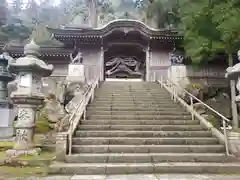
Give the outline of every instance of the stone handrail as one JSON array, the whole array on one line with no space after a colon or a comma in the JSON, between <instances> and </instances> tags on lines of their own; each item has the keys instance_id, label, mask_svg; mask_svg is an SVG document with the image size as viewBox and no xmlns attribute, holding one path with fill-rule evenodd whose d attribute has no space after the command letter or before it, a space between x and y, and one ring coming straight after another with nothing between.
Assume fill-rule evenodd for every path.
<instances>
[{"instance_id":1,"label":"stone handrail","mask_svg":"<svg viewBox=\"0 0 240 180\"><path fill-rule=\"evenodd\" d=\"M69 149L69 154L71 154L72 146L72 138L73 134L75 131L77 127L82 116L84 116L83 117L85 121L86 115L86 108L89 102L89 101L93 101L94 97L95 88L98 87L99 83L99 78L97 78L88 88L86 92L84 94L84 98L80 101L75 110L71 115L69 119L70 125L68 132L68 136L69 144L68 143Z\"/></svg>"},{"instance_id":2,"label":"stone handrail","mask_svg":"<svg viewBox=\"0 0 240 180\"><path fill-rule=\"evenodd\" d=\"M72 148L72 139L73 135L82 116L84 116L83 117L85 121L86 115L86 108L89 102L89 101L93 101L95 89L99 86L99 78L96 78L93 82L88 88L83 97L84 97L77 105L75 109L71 115L70 116L69 121L70 125L68 131L66 132L61 132L56 134L56 160L59 161L64 161L65 159L66 154L71 154Z\"/></svg>"},{"instance_id":3,"label":"stone handrail","mask_svg":"<svg viewBox=\"0 0 240 180\"><path fill-rule=\"evenodd\" d=\"M199 119L199 118L202 119L201 115L198 114L195 110L193 104L193 100L197 100L196 101L201 104L209 110L220 117L222 119L223 125L223 133L224 137L222 138L219 131L218 130L214 128L214 131L217 136L224 141L225 146L226 150L226 154L229 155L229 153L228 140L227 133L226 124L231 121L230 120L217 111L206 104L182 87L168 79L167 78L166 83L164 83L163 79L161 76L161 80L156 81L169 92L171 93L171 95L172 99L176 102L177 100L183 102L183 101L186 102L179 96L179 92L184 92L190 99L190 106L191 108L187 110L190 110L192 116L192 120L194 120L195 116ZM206 125L211 128L207 122L207 125L204 121L205 125Z\"/></svg>"}]
</instances>

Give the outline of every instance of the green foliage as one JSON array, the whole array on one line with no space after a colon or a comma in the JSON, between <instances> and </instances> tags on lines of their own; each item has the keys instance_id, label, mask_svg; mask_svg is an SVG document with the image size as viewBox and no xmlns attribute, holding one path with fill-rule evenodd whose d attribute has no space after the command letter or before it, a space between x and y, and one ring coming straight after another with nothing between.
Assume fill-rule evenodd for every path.
<instances>
[{"instance_id":1,"label":"green foliage","mask_svg":"<svg viewBox=\"0 0 240 180\"><path fill-rule=\"evenodd\" d=\"M214 116L215 115L208 114L207 118L206 118L208 122L209 120L209 124L210 122L216 129L220 129L221 127L221 122L220 124L221 120Z\"/></svg>"},{"instance_id":2,"label":"green foliage","mask_svg":"<svg viewBox=\"0 0 240 180\"><path fill-rule=\"evenodd\" d=\"M203 88L201 84L197 84L189 83L191 84L187 84L186 89L195 89L199 90Z\"/></svg>"},{"instance_id":3,"label":"green foliage","mask_svg":"<svg viewBox=\"0 0 240 180\"><path fill-rule=\"evenodd\" d=\"M213 7L215 8L212 9L213 15L212 20L216 25L217 30L219 31L221 35L220 39L224 45L224 50L225 48L226 53L230 54L234 53L238 50L240 43L240 24L239 20L240 14L240 7L236 5L236 1L234 0L230 0L226 2L219 3Z\"/></svg>"},{"instance_id":4,"label":"green foliage","mask_svg":"<svg viewBox=\"0 0 240 180\"><path fill-rule=\"evenodd\" d=\"M220 52L224 52L227 54L231 54L237 51L237 47L239 47L240 29L240 21L237 20L240 15L239 6L234 5L235 0L224 1L224 0L217 1L213 0L207 0L197 1L183 0L180 4L180 13L183 25L184 46L187 56L191 58L194 63L198 64L204 61L211 61L215 55ZM229 64L233 60L229 57Z\"/></svg>"},{"instance_id":5,"label":"green foliage","mask_svg":"<svg viewBox=\"0 0 240 180\"><path fill-rule=\"evenodd\" d=\"M154 20L155 21L158 28L169 28L176 27L178 26L180 21L179 14L178 9L179 11L179 0L170 0L172 1L164 0L137 0L136 3L136 7L140 8L140 10L145 12L145 18L150 20Z\"/></svg>"},{"instance_id":6,"label":"green foliage","mask_svg":"<svg viewBox=\"0 0 240 180\"><path fill-rule=\"evenodd\" d=\"M63 46L63 42L62 44L61 42L56 40L53 38L52 37L50 33L47 29L47 28L44 24L40 24L38 25L37 25L30 36L30 39L34 39L34 40L37 44L41 46L41 45L50 46Z\"/></svg>"},{"instance_id":7,"label":"green foliage","mask_svg":"<svg viewBox=\"0 0 240 180\"><path fill-rule=\"evenodd\" d=\"M46 112L45 112L43 108L37 115L36 124L36 133L47 133L51 131L52 129L51 127L50 129L49 123L50 125L49 120L49 119Z\"/></svg>"},{"instance_id":8,"label":"green foliage","mask_svg":"<svg viewBox=\"0 0 240 180\"><path fill-rule=\"evenodd\" d=\"M13 40L19 40L21 41L28 38L30 33L31 33L31 29L27 27L24 25L22 20L18 18L12 17L8 19L5 25L1 26L0 31L1 33L0 38L7 39L8 41Z\"/></svg>"}]
</instances>

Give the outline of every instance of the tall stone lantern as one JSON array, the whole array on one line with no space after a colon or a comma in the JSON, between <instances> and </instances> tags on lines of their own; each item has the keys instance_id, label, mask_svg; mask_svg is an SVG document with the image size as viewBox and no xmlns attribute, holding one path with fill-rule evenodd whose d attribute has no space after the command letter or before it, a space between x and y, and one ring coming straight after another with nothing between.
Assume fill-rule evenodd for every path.
<instances>
[{"instance_id":1,"label":"tall stone lantern","mask_svg":"<svg viewBox=\"0 0 240 180\"><path fill-rule=\"evenodd\" d=\"M229 146L231 153L232 153L237 156L240 157L240 132L238 128L239 128L238 126L232 129L232 130L228 132ZM238 105L240 105L240 62L232 67L228 67L226 71L228 72L224 76L230 80L232 80L237 81L236 86L236 87L238 91L238 95L237 95L235 100ZM240 49L238 52L238 58L240 61ZM238 122L234 124L236 124L238 125Z\"/></svg>"},{"instance_id":2,"label":"tall stone lantern","mask_svg":"<svg viewBox=\"0 0 240 180\"><path fill-rule=\"evenodd\" d=\"M17 90L11 93L10 97L14 104L18 109L18 117L16 125L16 140L13 150L7 151L13 154L32 154L30 153L34 148L34 139L33 141L34 134L36 115L37 108L42 105L44 100L43 87L41 78L44 77L50 76L53 70L53 65L47 65L43 60L39 59L40 55L39 51L40 47L35 44L33 40L28 44L24 48L24 53L25 57L21 57L11 64L9 64L9 71L17 75L16 79L17 83Z\"/></svg>"},{"instance_id":3,"label":"tall stone lantern","mask_svg":"<svg viewBox=\"0 0 240 180\"><path fill-rule=\"evenodd\" d=\"M0 55L0 112L1 116L0 125L0 137L2 137L4 138L13 136L13 121L14 117L10 115L12 115L13 114L9 106L8 95L8 90L7 86L8 82L12 81L14 78L7 70L8 62L9 60L8 55L5 51L4 53Z\"/></svg>"},{"instance_id":4,"label":"tall stone lantern","mask_svg":"<svg viewBox=\"0 0 240 180\"><path fill-rule=\"evenodd\" d=\"M239 103L240 103L240 63L237 64L232 67L228 67L226 71L228 72L225 75L226 78L230 80L234 80L237 81L236 87L239 93L237 97L236 95L236 102ZM238 52L238 58L240 61L240 49Z\"/></svg>"}]
</instances>

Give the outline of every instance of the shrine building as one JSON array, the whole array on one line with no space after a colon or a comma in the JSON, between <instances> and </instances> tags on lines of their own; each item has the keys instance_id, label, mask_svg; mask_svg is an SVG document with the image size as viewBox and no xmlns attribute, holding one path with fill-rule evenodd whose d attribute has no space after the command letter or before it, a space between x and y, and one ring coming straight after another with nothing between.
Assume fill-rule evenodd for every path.
<instances>
[{"instance_id":1,"label":"shrine building","mask_svg":"<svg viewBox=\"0 0 240 180\"><path fill-rule=\"evenodd\" d=\"M75 51L81 51L83 59L83 64L86 65L86 76L88 80L99 75L102 81L108 78L135 78L150 81L153 75L157 77L164 76L165 78L168 74L168 69L171 64L169 53L172 52L177 44L181 43L182 38L177 31L164 29L154 29L137 20L131 20L122 19L112 21L105 25L99 28L85 28L64 26L58 29L48 28L48 30L56 40L61 41L64 45L60 47L55 47L46 45L41 47L41 58L50 64L54 65L55 69L52 76L59 77L65 77L68 72L68 65L71 61L71 54ZM22 56L23 52L23 47L17 46L11 46L9 52L14 57Z\"/></svg>"}]
</instances>

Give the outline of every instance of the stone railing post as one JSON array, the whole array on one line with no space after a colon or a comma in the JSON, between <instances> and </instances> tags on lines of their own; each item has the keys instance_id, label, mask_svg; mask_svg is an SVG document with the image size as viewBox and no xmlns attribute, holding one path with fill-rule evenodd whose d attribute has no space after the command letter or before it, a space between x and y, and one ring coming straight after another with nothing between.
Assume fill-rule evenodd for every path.
<instances>
[{"instance_id":1,"label":"stone railing post","mask_svg":"<svg viewBox=\"0 0 240 180\"><path fill-rule=\"evenodd\" d=\"M7 153L18 156L24 154L34 154L37 152L33 149L35 148L34 139L34 133L36 117L36 112L38 108L42 105L44 100L43 87L42 82L40 78L50 76L53 70L53 65L46 65L44 61L43 61L38 58L40 55L39 51L40 47L35 44L34 41L32 41L24 47L24 53L25 57L22 57L16 60L17 61L9 65L9 71L17 75L17 90L11 93L11 99L18 109L18 117L16 127L16 137L15 144L12 150L8 150Z\"/></svg>"},{"instance_id":2,"label":"stone railing post","mask_svg":"<svg viewBox=\"0 0 240 180\"><path fill-rule=\"evenodd\" d=\"M13 126L13 122L14 118L13 114L13 109L9 107L8 92L7 84L15 78L7 71L8 61L8 54L4 52L4 53L0 55L0 112L1 116L0 125L0 137L4 138L11 137L12 137L14 133Z\"/></svg>"},{"instance_id":3,"label":"stone railing post","mask_svg":"<svg viewBox=\"0 0 240 180\"><path fill-rule=\"evenodd\" d=\"M67 155L68 145L68 136L67 132L60 132L56 134L56 145L55 149L56 147L55 153L56 151L56 161L64 161L65 159L66 153Z\"/></svg>"}]
</instances>

